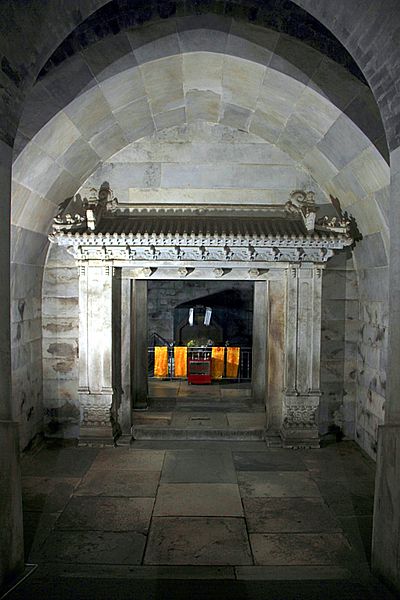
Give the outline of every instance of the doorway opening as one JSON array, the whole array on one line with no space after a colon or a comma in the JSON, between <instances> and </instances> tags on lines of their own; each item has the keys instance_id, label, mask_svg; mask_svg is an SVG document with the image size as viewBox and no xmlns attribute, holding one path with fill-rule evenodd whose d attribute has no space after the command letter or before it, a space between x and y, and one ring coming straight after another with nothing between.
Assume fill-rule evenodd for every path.
<instances>
[{"instance_id":1,"label":"doorway opening","mask_svg":"<svg viewBox=\"0 0 400 600\"><path fill-rule=\"evenodd\" d=\"M156 437L177 439L262 439L265 428L265 405L252 399L252 356L254 283L247 281L231 281L227 283L199 280L190 282L177 280L148 281L147 297L148 305L148 392L147 411L134 414L133 434L136 439L147 439Z\"/></svg>"}]
</instances>

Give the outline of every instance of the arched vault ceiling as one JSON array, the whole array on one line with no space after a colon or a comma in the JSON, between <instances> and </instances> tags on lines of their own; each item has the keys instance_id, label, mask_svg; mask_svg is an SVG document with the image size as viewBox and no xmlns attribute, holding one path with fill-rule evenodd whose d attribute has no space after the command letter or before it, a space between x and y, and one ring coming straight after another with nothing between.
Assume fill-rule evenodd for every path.
<instances>
[{"instance_id":1,"label":"arched vault ceiling","mask_svg":"<svg viewBox=\"0 0 400 600\"><path fill-rule=\"evenodd\" d=\"M367 0L357 3L340 0L333 2L318 0L293 0L293 4L284 0L279 0L277 10L271 10L271 2L237 1L233 3L222 3L217 0L191 0L166 2L127 0L122 3L134 10L134 17L125 26L139 25L156 18L166 21L169 17L191 15L194 19L207 13L242 19L243 23L250 22L264 27L280 21L283 17L288 19L289 29L294 27L300 37L309 37L311 45L318 44L319 33L311 27L310 36L303 22L293 21L293 8L296 4L306 11L305 23L309 23L311 14L318 21L324 24L349 52L360 68L368 81L380 106L391 148L397 148L399 136L398 104L393 102L400 70L399 49L396 42L399 23L398 0ZM107 30L114 33L122 27L115 14L119 3L102 0L70 0L62 6L48 0L44 0L40 4L30 5L18 2L4 3L0 8L1 21L6 24L0 48L3 55L1 74L2 88L1 99L2 105L11 111L7 120L2 123L1 138L7 140L14 137L16 124L19 117L25 93L46 62L72 31L83 24L88 17L95 18L96 12L103 7L107 10L108 20L103 15L101 25L92 34L88 30L87 35L96 41ZM68 53L74 52L74 48L69 48Z\"/></svg>"},{"instance_id":2,"label":"arched vault ceiling","mask_svg":"<svg viewBox=\"0 0 400 600\"><path fill-rule=\"evenodd\" d=\"M367 136L383 154L387 158L386 140L378 108L369 87L344 68L316 49L288 35L263 27L259 27L216 15L200 16L165 20L139 28L131 29L86 45L82 52L76 52L68 59L62 61L58 68L50 68L39 80L26 104L15 146L16 154L50 118L68 103L89 88L102 82L117 72L160 58L199 51L205 51L240 57L288 75L307 85L322 94L347 115Z\"/></svg>"},{"instance_id":3,"label":"arched vault ceiling","mask_svg":"<svg viewBox=\"0 0 400 600\"><path fill-rule=\"evenodd\" d=\"M353 123L348 117L312 86L259 62L249 60L245 42L240 40L245 58L214 52L192 52L173 54L164 58L155 58L154 54L161 51L158 43L168 46L169 40L163 39L142 50L143 63L121 70L116 66L101 81L93 82L85 92L67 104L28 143L15 162L13 174L12 223L16 228L46 234L57 205L67 197L73 195L90 174L112 155L134 141L171 127L200 120L223 125L253 134L274 145L287 154L312 176L325 192L339 197L344 207L349 209L359 221L364 235L383 230L386 239L385 224L373 197L389 183L388 167L372 143Z\"/></svg>"}]
</instances>

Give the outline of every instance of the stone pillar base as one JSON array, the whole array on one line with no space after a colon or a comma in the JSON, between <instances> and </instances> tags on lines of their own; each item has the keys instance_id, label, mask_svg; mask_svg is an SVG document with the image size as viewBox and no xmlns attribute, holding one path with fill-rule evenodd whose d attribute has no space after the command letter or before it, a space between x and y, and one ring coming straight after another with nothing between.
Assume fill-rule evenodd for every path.
<instances>
[{"instance_id":1,"label":"stone pillar base","mask_svg":"<svg viewBox=\"0 0 400 600\"><path fill-rule=\"evenodd\" d=\"M316 415L318 409L320 398L319 392L307 394L286 393L283 405L283 423L280 431L283 447L292 448L319 448L319 436Z\"/></svg>"},{"instance_id":2,"label":"stone pillar base","mask_svg":"<svg viewBox=\"0 0 400 600\"><path fill-rule=\"evenodd\" d=\"M282 441L282 446L285 448L294 448L292 449L301 448L312 449L320 447L319 436L317 428L284 427L283 427L282 426L280 433Z\"/></svg>"},{"instance_id":3,"label":"stone pillar base","mask_svg":"<svg viewBox=\"0 0 400 600\"><path fill-rule=\"evenodd\" d=\"M378 447L376 477L372 549L372 571L389 585L400 591L400 462L400 424L395 425L383 425L378 428Z\"/></svg>"},{"instance_id":4,"label":"stone pillar base","mask_svg":"<svg viewBox=\"0 0 400 600\"><path fill-rule=\"evenodd\" d=\"M79 445L114 445L114 440L117 433L114 429L111 416L112 394L108 393L98 394L90 394L80 393L80 400L83 416L83 418L80 429Z\"/></svg>"},{"instance_id":5,"label":"stone pillar base","mask_svg":"<svg viewBox=\"0 0 400 600\"><path fill-rule=\"evenodd\" d=\"M18 424L10 421L0 421L0 542L0 589L7 585L17 577L24 570L24 554L21 484L19 445L18 438Z\"/></svg>"}]
</instances>

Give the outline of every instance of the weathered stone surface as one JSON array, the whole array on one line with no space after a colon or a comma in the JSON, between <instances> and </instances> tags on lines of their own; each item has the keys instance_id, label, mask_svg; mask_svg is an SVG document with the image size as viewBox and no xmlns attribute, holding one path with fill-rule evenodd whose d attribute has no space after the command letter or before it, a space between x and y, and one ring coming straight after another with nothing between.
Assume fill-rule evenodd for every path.
<instances>
[{"instance_id":1,"label":"weathered stone surface","mask_svg":"<svg viewBox=\"0 0 400 600\"><path fill-rule=\"evenodd\" d=\"M320 497L320 492L308 473L296 472L280 472L258 471L241 471L237 473L241 496L245 498L270 497Z\"/></svg>"},{"instance_id":2,"label":"weathered stone surface","mask_svg":"<svg viewBox=\"0 0 400 600\"><path fill-rule=\"evenodd\" d=\"M186 483L184 484L161 484L159 488L153 514L158 517L165 516L243 516L243 511L238 486L234 484L220 484L204 483L198 484Z\"/></svg>"},{"instance_id":3,"label":"weathered stone surface","mask_svg":"<svg viewBox=\"0 0 400 600\"><path fill-rule=\"evenodd\" d=\"M56 525L57 529L68 530L79 530L84 531L88 530L113 531L131 531L142 533L146 533L149 527L154 501L152 498L115 498L86 497L82 496L72 498L58 520Z\"/></svg>"},{"instance_id":4,"label":"weathered stone surface","mask_svg":"<svg viewBox=\"0 0 400 600\"><path fill-rule=\"evenodd\" d=\"M234 464L237 471L302 471L307 470L301 458L290 450L269 449L262 452L234 452L233 455Z\"/></svg>"},{"instance_id":5,"label":"weathered stone surface","mask_svg":"<svg viewBox=\"0 0 400 600\"><path fill-rule=\"evenodd\" d=\"M384 425L379 428L377 467L377 477L372 552L372 566L374 571L399 588L400 584L399 574L400 570L398 550L399 544L399 481L398 477L399 463L399 426Z\"/></svg>"},{"instance_id":6,"label":"weathered stone surface","mask_svg":"<svg viewBox=\"0 0 400 600\"><path fill-rule=\"evenodd\" d=\"M79 482L79 478L54 478L31 476L24 476L22 479L22 484L23 506L25 511L59 512L64 509Z\"/></svg>"},{"instance_id":7,"label":"weathered stone surface","mask_svg":"<svg viewBox=\"0 0 400 600\"><path fill-rule=\"evenodd\" d=\"M161 471L164 459L165 452L161 450L148 451L122 448L115 448L111 449L104 449L100 450L95 461L93 463L93 469L108 470L114 470L116 459L119 470L150 471Z\"/></svg>"},{"instance_id":8,"label":"weathered stone surface","mask_svg":"<svg viewBox=\"0 0 400 600\"><path fill-rule=\"evenodd\" d=\"M82 480L79 486L75 491L75 496L96 496L119 497L155 497L159 481L160 476L158 471L144 471L112 470L91 469Z\"/></svg>"},{"instance_id":9,"label":"weathered stone surface","mask_svg":"<svg viewBox=\"0 0 400 600\"><path fill-rule=\"evenodd\" d=\"M36 555L38 560L46 561L85 564L101 563L112 564L128 564L137 565L141 563L146 540L146 536L141 533L135 532L80 531L67 531L55 530L47 539L40 552Z\"/></svg>"},{"instance_id":10,"label":"weathered stone surface","mask_svg":"<svg viewBox=\"0 0 400 600\"><path fill-rule=\"evenodd\" d=\"M337 565L344 564L349 555L350 548L342 533L322 533L316 534L312 533L260 534L256 533L249 536L256 565Z\"/></svg>"},{"instance_id":11,"label":"weathered stone surface","mask_svg":"<svg viewBox=\"0 0 400 600\"><path fill-rule=\"evenodd\" d=\"M340 522L335 519L327 505L320 498L244 498L243 501L246 519L249 532L263 533L268 532L285 532L289 533L308 532L341 531Z\"/></svg>"},{"instance_id":12,"label":"weathered stone surface","mask_svg":"<svg viewBox=\"0 0 400 600\"><path fill-rule=\"evenodd\" d=\"M166 517L153 519L144 560L144 564L195 565L225 564L224 565L252 564L251 554L247 539L244 520L239 518L204 517L178 518Z\"/></svg>"},{"instance_id":13,"label":"weathered stone surface","mask_svg":"<svg viewBox=\"0 0 400 600\"><path fill-rule=\"evenodd\" d=\"M55 448L53 449L44 449L35 456L26 456L22 462L22 473L27 476L48 477L62 477L73 478L82 477L90 467L99 450L92 448L87 448L83 449L77 448L63 448L59 449Z\"/></svg>"},{"instance_id":14,"label":"weathered stone surface","mask_svg":"<svg viewBox=\"0 0 400 600\"><path fill-rule=\"evenodd\" d=\"M0 421L0 480L1 484L0 505L0 523L2 533L0 547L1 562L0 567L0 586L8 584L23 571L24 563L24 551L21 494L21 478L17 424L12 422Z\"/></svg>"},{"instance_id":15,"label":"weathered stone surface","mask_svg":"<svg viewBox=\"0 0 400 600\"><path fill-rule=\"evenodd\" d=\"M161 483L236 483L236 476L231 455L228 451L218 451L212 452L204 450L198 451L189 450L175 451L166 451L165 463L162 474Z\"/></svg>"}]
</instances>

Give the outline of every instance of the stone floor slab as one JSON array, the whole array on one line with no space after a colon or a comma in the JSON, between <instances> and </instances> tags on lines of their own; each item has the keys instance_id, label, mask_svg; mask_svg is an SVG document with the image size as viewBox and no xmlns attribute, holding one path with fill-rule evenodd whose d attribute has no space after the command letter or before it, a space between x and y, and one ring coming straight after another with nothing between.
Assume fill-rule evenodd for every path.
<instances>
[{"instance_id":1,"label":"stone floor slab","mask_svg":"<svg viewBox=\"0 0 400 600\"><path fill-rule=\"evenodd\" d=\"M243 502L248 530L252 533L257 532L263 533L272 532L285 532L289 533L302 532L318 532L341 531L340 523L334 516L325 503L320 498L244 498Z\"/></svg>"},{"instance_id":2,"label":"stone floor slab","mask_svg":"<svg viewBox=\"0 0 400 600\"><path fill-rule=\"evenodd\" d=\"M251 388L246 388L244 383L243 387L237 388L230 387L226 386L221 386L221 395L222 399L238 399L247 398L245 399L251 398Z\"/></svg>"},{"instance_id":3,"label":"stone floor slab","mask_svg":"<svg viewBox=\"0 0 400 600\"><path fill-rule=\"evenodd\" d=\"M346 580L351 577L351 573L346 569L342 567L332 565L324 566L313 565L313 566L304 565L300 566L243 566L235 568L236 578L240 580L269 581L301 581L314 580L318 581L327 580Z\"/></svg>"},{"instance_id":4,"label":"stone floor slab","mask_svg":"<svg viewBox=\"0 0 400 600\"><path fill-rule=\"evenodd\" d=\"M166 454L161 480L162 483L237 483L236 475L231 454L228 450L211 451L209 450L168 450Z\"/></svg>"},{"instance_id":5,"label":"stone floor slab","mask_svg":"<svg viewBox=\"0 0 400 600\"><path fill-rule=\"evenodd\" d=\"M267 471L238 471L238 479L241 496L244 497L321 497L320 491L307 472L289 472Z\"/></svg>"},{"instance_id":6,"label":"stone floor slab","mask_svg":"<svg viewBox=\"0 0 400 600\"><path fill-rule=\"evenodd\" d=\"M40 562L59 562L85 564L122 564L137 565L141 564L146 540L146 535L136 532L109 532L87 531L65 531L55 530L48 538L42 548L40 556Z\"/></svg>"},{"instance_id":7,"label":"stone floor slab","mask_svg":"<svg viewBox=\"0 0 400 600\"><path fill-rule=\"evenodd\" d=\"M243 509L237 484L212 484L204 483L198 484L187 483L183 484L160 484L154 509L154 516L243 516Z\"/></svg>"},{"instance_id":8,"label":"stone floor slab","mask_svg":"<svg viewBox=\"0 0 400 600\"><path fill-rule=\"evenodd\" d=\"M30 511L51 512L59 512L64 509L74 490L80 481L80 478L40 477L28 477L26 476L22 478L22 497L24 510Z\"/></svg>"},{"instance_id":9,"label":"stone floor slab","mask_svg":"<svg viewBox=\"0 0 400 600\"><path fill-rule=\"evenodd\" d=\"M179 566L139 565L135 566L129 565L111 565L103 564L99 565L55 564L51 564L51 570L41 567L41 575L45 574L60 577L66 577L100 579L150 579L155 582L166 579L173 580L235 580L235 571L233 566L193 566L187 565Z\"/></svg>"},{"instance_id":10,"label":"stone floor slab","mask_svg":"<svg viewBox=\"0 0 400 600\"><path fill-rule=\"evenodd\" d=\"M144 560L144 564L177 565L250 565L252 561L244 519L238 518L198 517L184 518L155 517L152 521Z\"/></svg>"},{"instance_id":11,"label":"stone floor slab","mask_svg":"<svg viewBox=\"0 0 400 600\"><path fill-rule=\"evenodd\" d=\"M40 550L53 530L60 513L45 513L24 511L23 516L24 538L24 543L25 561L29 563L37 563L40 559Z\"/></svg>"},{"instance_id":12,"label":"stone floor slab","mask_svg":"<svg viewBox=\"0 0 400 600\"><path fill-rule=\"evenodd\" d=\"M266 448L262 451L256 452L249 452L233 451L233 458L236 470L241 471L306 471L304 463L298 455L291 450L281 449L270 449Z\"/></svg>"},{"instance_id":13,"label":"stone floor slab","mask_svg":"<svg viewBox=\"0 0 400 600\"><path fill-rule=\"evenodd\" d=\"M161 471L164 459L164 451L160 450L141 450L133 448L121 448L100 449L97 457L92 466L93 469L110 470L116 470Z\"/></svg>"},{"instance_id":14,"label":"stone floor slab","mask_svg":"<svg viewBox=\"0 0 400 600\"><path fill-rule=\"evenodd\" d=\"M236 440L232 441L222 440L203 441L185 440L136 440L131 443L134 448L143 449L176 450L208 450L213 452L222 450L229 451L227 452L238 450L241 452L246 452L263 451L268 450L264 441L242 441Z\"/></svg>"},{"instance_id":15,"label":"stone floor slab","mask_svg":"<svg viewBox=\"0 0 400 600\"><path fill-rule=\"evenodd\" d=\"M160 412L142 413L136 412L133 417L133 423L134 427L140 426L141 427L145 426L154 427L170 426L172 417L172 412L166 412L164 413Z\"/></svg>"},{"instance_id":16,"label":"stone floor slab","mask_svg":"<svg viewBox=\"0 0 400 600\"><path fill-rule=\"evenodd\" d=\"M228 424L226 415L222 413L194 412L190 412L186 413L174 413L171 423L171 427L182 428L226 428Z\"/></svg>"},{"instance_id":17,"label":"stone floor slab","mask_svg":"<svg viewBox=\"0 0 400 600\"><path fill-rule=\"evenodd\" d=\"M33 456L26 456L21 462L22 474L28 476L74 478L83 476L90 467L98 454L98 449L94 448L70 448L46 447Z\"/></svg>"},{"instance_id":18,"label":"stone floor slab","mask_svg":"<svg viewBox=\"0 0 400 600\"><path fill-rule=\"evenodd\" d=\"M313 476L313 478L317 485L323 497L330 508L334 513L340 516L365 515L371 515L373 511L373 494L367 490L360 494L354 494L346 483L342 481L337 481L333 479L329 480Z\"/></svg>"},{"instance_id":19,"label":"stone floor slab","mask_svg":"<svg viewBox=\"0 0 400 600\"><path fill-rule=\"evenodd\" d=\"M149 396L154 397L169 397L167 396L175 397L179 390L180 382L176 382L172 381L165 382L149 381Z\"/></svg>"},{"instance_id":20,"label":"stone floor slab","mask_svg":"<svg viewBox=\"0 0 400 600\"><path fill-rule=\"evenodd\" d=\"M350 550L349 546L343 535L339 533L295 533L265 534L254 533L250 535L250 541L256 565L281 565L285 566L294 565L342 565L347 554L348 557Z\"/></svg>"},{"instance_id":21,"label":"stone floor slab","mask_svg":"<svg viewBox=\"0 0 400 600\"><path fill-rule=\"evenodd\" d=\"M129 498L83 497L73 497L57 522L57 529L74 530L123 531L133 531L146 533L149 527L154 501L152 498Z\"/></svg>"},{"instance_id":22,"label":"stone floor slab","mask_svg":"<svg viewBox=\"0 0 400 600\"><path fill-rule=\"evenodd\" d=\"M198 396L200 398L206 397L211 398L220 398L221 394L219 385L198 385L188 384L188 382L182 381L179 387L178 397L194 397Z\"/></svg>"},{"instance_id":23,"label":"stone floor slab","mask_svg":"<svg viewBox=\"0 0 400 600\"><path fill-rule=\"evenodd\" d=\"M132 470L118 471L91 469L82 480L80 485L75 491L75 496L97 496L120 497L155 497L160 477L160 471L140 471Z\"/></svg>"},{"instance_id":24,"label":"stone floor slab","mask_svg":"<svg viewBox=\"0 0 400 600\"><path fill-rule=\"evenodd\" d=\"M256 413L246 414L240 413L227 413L227 418L229 426L234 428L243 429L259 428L262 429L266 427L266 417L265 413Z\"/></svg>"}]
</instances>

